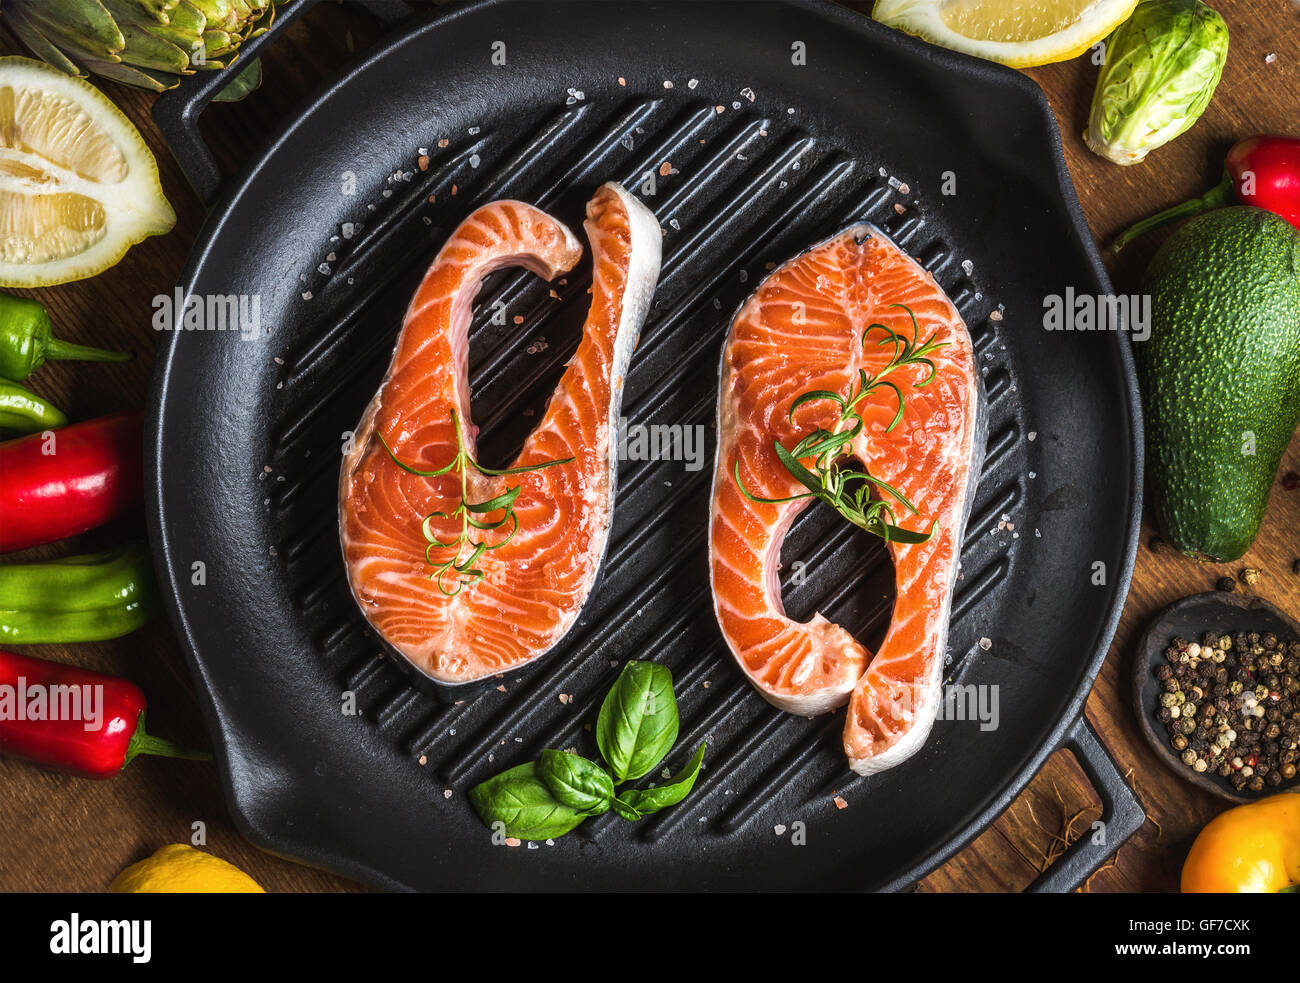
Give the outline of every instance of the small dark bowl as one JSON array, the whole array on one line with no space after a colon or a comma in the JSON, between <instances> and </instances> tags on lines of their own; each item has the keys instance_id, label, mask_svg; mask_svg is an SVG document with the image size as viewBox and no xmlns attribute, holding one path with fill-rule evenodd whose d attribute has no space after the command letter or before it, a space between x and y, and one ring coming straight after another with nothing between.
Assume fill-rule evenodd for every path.
<instances>
[{"instance_id":1,"label":"small dark bowl","mask_svg":"<svg viewBox=\"0 0 1300 983\"><path fill-rule=\"evenodd\" d=\"M1183 763L1170 745L1168 732L1156 715L1162 690L1154 672L1164 660L1164 652L1175 635L1198 643L1204 632L1271 631L1284 641L1300 640L1300 624L1268 602L1258 598L1215 591L1190 596L1171 605L1153 619L1140 640L1134 660L1132 690L1135 709L1142 730L1149 743L1179 776L1205 790L1237 803L1245 803L1295 787L1298 783L1297 778L1278 786L1266 786L1262 792L1238 791L1224 778L1211 771L1198 773Z\"/></svg>"}]
</instances>

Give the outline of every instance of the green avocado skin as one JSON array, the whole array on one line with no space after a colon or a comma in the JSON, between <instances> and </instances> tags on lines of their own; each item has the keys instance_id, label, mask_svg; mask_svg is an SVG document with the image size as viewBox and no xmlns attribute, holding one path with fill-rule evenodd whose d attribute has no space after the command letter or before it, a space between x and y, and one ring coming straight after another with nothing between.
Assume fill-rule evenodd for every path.
<instances>
[{"instance_id":1,"label":"green avocado skin","mask_svg":"<svg viewBox=\"0 0 1300 983\"><path fill-rule=\"evenodd\" d=\"M1257 208L1230 206L1187 221L1158 251L1142 280L1140 291L1152 297L1151 337L1134 343L1145 415L1151 486L1162 530L1172 546L1187 554L1216 562L1241 558L1258 534L1279 463L1300 418L1300 232L1278 216Z\"/></svg>"}]
</instances>

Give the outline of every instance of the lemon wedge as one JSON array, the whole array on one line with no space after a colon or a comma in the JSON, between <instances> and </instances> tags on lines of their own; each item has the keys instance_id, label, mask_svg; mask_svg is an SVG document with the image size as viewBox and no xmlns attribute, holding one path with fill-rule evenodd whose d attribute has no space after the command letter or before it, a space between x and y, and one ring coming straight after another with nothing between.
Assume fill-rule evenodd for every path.
<instances>
[{"instance_id":1,"label":"lemon wedge","mask_svg":"<svg viewBox=\"0 0 1300 983\"><path fill-rule=\"evenodd\" d=\"M161 188L156 160L133 124L95 86L37 61L18 56L0 58L0 287L37 287L90 277L114 265L131 246L149 236L168 232L177 219Z\"/></svg>"},{"instance_id":2,"label":"lemon wedge","mask_svg":"<svg viewBox=\"0 0 1300 983\"><path fill-rule=\"evenodd\" d=\"M1074 58L1104 39L1131 15L1139 0L877 0L872 15L876 20L939 45L1018 68L1036 66Z\"/></svg>"},{"instance_id":3,"label":"lemon wedge","mask_svg":"<svg viewBox=\"0 0 1300 983\"><path fill-rule=\"evenodd\" d=\"M249 876L230 863L186 844L170 844L161 848L151 856L128 867L119 874L109 886L109 893L264 893L263 889Z\"/></svg>"}]
</instances>

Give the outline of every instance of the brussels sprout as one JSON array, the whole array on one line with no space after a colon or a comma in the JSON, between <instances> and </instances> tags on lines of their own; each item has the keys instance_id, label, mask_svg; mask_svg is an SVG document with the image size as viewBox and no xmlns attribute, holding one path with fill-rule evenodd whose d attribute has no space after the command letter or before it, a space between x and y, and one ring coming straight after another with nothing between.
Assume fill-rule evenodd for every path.
<instances>
[{"instance_id":1,"label":"brussels sprout","mask_svg":"<svg viewBox=\"0 0 1300 983\"><path fill-rule=\"evenodd\" d=\"M1101 69L1093 99L1089 125L1084 137L1091 151L1121 165L1139 163L1150 152L1179 136L1196 122L1208 104L1221 77L1229 42L1228 28L1219 13L1199 0L1142 0L1128 21L1118 27L1105 44L1105 62Z\"/></svg>"}]
</instances>

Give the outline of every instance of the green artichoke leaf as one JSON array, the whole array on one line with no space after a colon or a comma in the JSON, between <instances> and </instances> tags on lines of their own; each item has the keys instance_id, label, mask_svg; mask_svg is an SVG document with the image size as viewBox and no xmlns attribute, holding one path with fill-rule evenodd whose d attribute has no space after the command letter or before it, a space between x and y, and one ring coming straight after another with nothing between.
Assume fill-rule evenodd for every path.
<instances>
[{"instance_id":1,"label":"green artichoke leaf","mask_svg":"<svg viewBox=\"0 0 1300 983\"><path fill-rule=\"evenodd\" d=\"M190 0L205 15L209 29L235 30L238 26L239 20L233 0Z\"/></svg>"},{"instance_id":2,"label":"green artichoke leaf","mask_svg":"<svg viewBox=\"0 0 1300 983\"><path fill-rule=\"evenodd\" d=\"M234 102L242 100L258 88L262 80L262 71L260 59L253 59L237 73L234 79L214 97L217 102Z\"/></svg>"},{"instance_id":3,"label":"green artichoke leaf","mask_svg":"<svg viewBox=\"0 0 1300 983\"><path fill-rule=\"evenodd\" d=\"M87 61L85 67L93 74L134 87L155 92L162 92L176 87L180 80L180 76L164 72L138 69L126 64Z\"/></svg>"},{"instance_id":4,"label":"green artichoke leaf","mask_svg":"<svg viewBox=\"0 0 1300 983\"><path fill-rule=\"evenodd\" d=\"M1141 162L1149 152L1180 136L1198 120L1211 99L1221 77L1229 45L1228 29L1220 14L1201 0L1142 0L1128 21L1118 27L1105 44L1105 59L1097 81L1085 140L1092 151L1114 162L1127 165Z\"/></svg>"},{"instance_id":5,"label":"green artichoke leaf","mask_svg":"<svg viewBox=\"0 0 1300 983\"><path fill-rule=\"evenodd\" d=\"M98 0L40 0L21 4L28 18L44 36L67 54L106 61L120 61L119 53L125 46L125 41L117 24Z\"/></svg>"},{"instance_id":6,"label":"green artichoke leaf","mask_svg":"<svg viewBox=\"0 0 1300 983\"><path fill-rule=\"evenodd\" d=\"M157 24L167 24L174 10L181 0L125 0L129 5L136 8Z\"/></svg>"},{"instance_id":7,"label":"green artichoke leaf","mask_svg":"<svg viewBox=\"0 0 1300 983\"><path fill-rule=\"evenodd\" d=\"M202 39L210 57L218 57L223 54L237 49L240 42L239 36L226 31L209 29L204 31Z\"/></svg>"},{"instance_id":8,"label":"green artichoke leaf","mask_svg":"<svg viewBox=\"0 0 1300 983\"><path fill-rule=\"evenodd\" d=\"M142 0L99 0L100 4L105 8L119 26L129 24L152 29L166 27L171 21L175 9L181 0L173 0L164 8L164 4Z\"/></svg>"},{"instance_id":9,"label":"green artichoke leaf","mask_svg":"<svg viewBox=\"0 0 1300 983\"><path fill-rule=\"evenodd\" d=\"M88 73L70 59L54 44L45 37L24 15L21 7L10 0L0 10L18 38L35 54L43 61L71 75L83 77Z\"/></svg>"},{"instance_id":10,"label":"green artichoke leaf","mask_svg":"<svg viewBox=\"0 0 1300 983\"><path fill-rule=\"evenodd\" d=\"M180 75L194 72L190 65L190 53L174 44L135 26L123 26L122 31L127 44L122 53L122 63L141 70L156 70Z\"/></svg>"}]
</instances>

